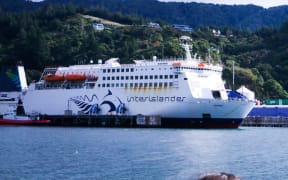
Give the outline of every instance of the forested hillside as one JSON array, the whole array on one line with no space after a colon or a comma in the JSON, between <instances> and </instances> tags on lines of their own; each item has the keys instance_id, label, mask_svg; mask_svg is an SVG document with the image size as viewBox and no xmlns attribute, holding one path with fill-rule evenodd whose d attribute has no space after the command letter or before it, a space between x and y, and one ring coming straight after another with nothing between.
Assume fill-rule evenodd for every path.
<instances>
[{"instance_id":1,"label":"forested hillside","mask_svg":"<svg viewBox=\"0 0 288 180\"><path fill-rule=\"evenodd\" d=\"M250 5L239 5L235 6L229 5L219 5L199 3L179 3L171 2L167 3L154 0L46 0L40 3L35 3L25 0L0 0L0 6L3 11L15 11L30 10L39 8L49 4L58 5L73 5L80 6L84 8L105 8L110 12L128 15L133 14L154 20L159 19L167 22L171 24L184 24L189 25L193 28L197 28L203 26L226 26L244 30L255 30L264 27L279 27L288 16L288 6L283 6L266 9L258 6Z\"/></svg>"},{"instance_id":2,"label":"forested hillside","mask_svg":"<svg viewBox=\"0 0 288 180\"><path fill-rule=\"evenodd\" d=\"M38 10L29 12L8 12L0 11L0 65L8 65L23 64L28 72L29 81L37 80L44 67L88 63L91 59L95 62L99 59L105 60L112 57L119 57L121 63L125 63L132 62L133 59L148 59L155 55L159 57L181 57L184 53L178 43L178 38L183 35L187 35L193 38L194 52L198 54L207 61L208 51L218 61L220 55L225 69L223 76L226 81L227 87L232 88L232 65L235 61L235 89L244 84L255 92L258 99L273 98L287 98L288 82L287 72L288 68L288 63L287 59L288 55L288 22L283 23L280 28L265 28L252 32L242 31L226 27L220 28L209 26L194 29L191 33L176 30L167 23L159 21L161 28L152 28L147 26L148 20L132 15L125 16L118 13L114 14L102 9L87 9L75 6L61 6L55 7L47 5ZM101 32L92 28L93 16L104 18L122 25L105 25L106 28ZM213 29L220 32L220 34L213 34Z\"/></svg>"}]
</instances>

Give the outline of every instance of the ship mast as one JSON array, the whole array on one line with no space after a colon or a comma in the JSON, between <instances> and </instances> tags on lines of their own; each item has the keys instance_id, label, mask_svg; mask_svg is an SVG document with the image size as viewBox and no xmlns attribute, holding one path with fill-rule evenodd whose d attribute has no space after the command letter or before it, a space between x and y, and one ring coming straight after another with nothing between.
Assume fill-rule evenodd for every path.
<instances>
[{"instance_id":1,"label":"ship mast","mask_svg":"<svg viewBox=\"0 0 288 180\"><path fill-rule=\"evenodd\" d=\"M192 50L193 46L194 45L191 45L187 42L191 42L193 40L188 36L181 36L180 39L180 44L182 48L184 48L185 51L186 61L193 61L190 50Z\"/></svg>"}]
</instances>

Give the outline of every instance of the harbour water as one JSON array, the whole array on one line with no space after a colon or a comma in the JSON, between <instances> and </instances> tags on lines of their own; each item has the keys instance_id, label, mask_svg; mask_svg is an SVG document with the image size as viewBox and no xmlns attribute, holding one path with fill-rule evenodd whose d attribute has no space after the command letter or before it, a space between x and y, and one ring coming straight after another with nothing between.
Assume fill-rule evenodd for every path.
<instances>
[{"instance_id":1,"label":"harbour water","mask_svg":"<svg viewBox=\"0 0 288 180\"><path fill-rule=\"evenodd\" d=\"M196 180L200 175L211 172L223 172L232 173L245 180L255 180L288 179L288 128L242 127L233 130L183 129L168 129L112 128L76 128L54 127L21 127L11 126L9 127L0 127L0 179L117 179L173 179Z\"/></svg>"}]
</instances>

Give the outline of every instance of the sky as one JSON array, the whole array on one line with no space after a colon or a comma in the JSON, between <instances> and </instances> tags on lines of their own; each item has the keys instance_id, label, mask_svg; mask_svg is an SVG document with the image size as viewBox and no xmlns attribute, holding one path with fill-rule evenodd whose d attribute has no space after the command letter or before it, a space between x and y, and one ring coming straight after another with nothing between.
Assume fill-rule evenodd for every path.
<instances>
[{"instance_id":1,"label":"sky","mask_svg":"<svg viewBox=\"0 0 288 180\"><path fill-rule=\"evenodd\" d=\"M266 8L283 5L288 5L288 0L253 0L160 0L158 1L173 2L190 2L207 3L219 4L234 5L243 5L252 4Z\"/></svg>"},{"instance_id":2,"label":"sky","mask_svg":"<svg viewBox=\"0 0 288 180\"><path fill-rule=\"evenodd\" d=\"M251 0L160 0L158 1L169 2L190 2L207 3L219 4L236 5L243 5L252 4L264 7L265 8L266 8L283 5L288 5L288 0ZM31 1L37 2L44 1L42 0L33 0Z\"/></svg>"}]
</instances>

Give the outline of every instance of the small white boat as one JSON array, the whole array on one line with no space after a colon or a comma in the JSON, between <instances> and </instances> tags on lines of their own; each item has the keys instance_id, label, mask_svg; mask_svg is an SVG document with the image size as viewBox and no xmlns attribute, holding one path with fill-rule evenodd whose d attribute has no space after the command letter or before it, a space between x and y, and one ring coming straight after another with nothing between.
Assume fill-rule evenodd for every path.
<instances>
[{"instance_id":1,"label":"small white boat","mask_svg":"<svg viewBox=\"0 0 288 180\"><path fill-rule=\"evenodd\" d=\"M1 118L0 116L0 125L38 125L49 124L50 122L50 120L42 119L41 120L37 114L29 116L25 115L25 113L22 102L19 98L17 109L15 110L13 110L3 114Z\"/></svg>"}]
</instances>

